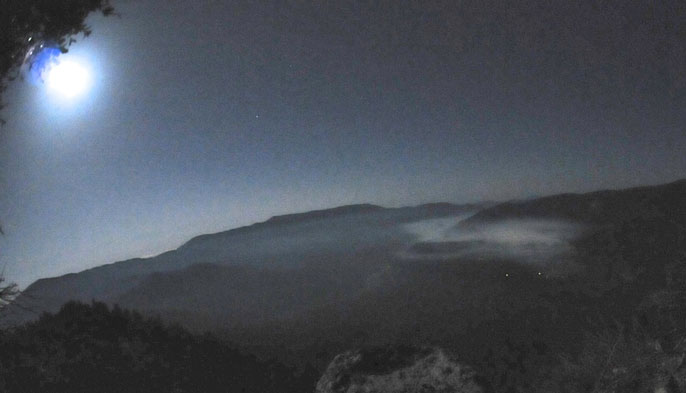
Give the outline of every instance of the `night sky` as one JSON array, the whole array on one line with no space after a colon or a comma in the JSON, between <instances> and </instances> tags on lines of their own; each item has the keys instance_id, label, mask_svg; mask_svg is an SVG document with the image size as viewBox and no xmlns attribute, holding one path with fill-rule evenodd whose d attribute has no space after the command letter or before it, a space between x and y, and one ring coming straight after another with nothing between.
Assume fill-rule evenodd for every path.
<instances>
[{"instance_id":1,"label":"night sky","mask_svg":"<svg viewBox=\"0 0 686 393\"><path fill-rule=\"evenodd\" d=\"M6 266L5 275L24 286L37 278L70 272L131 257L152 255L176 247L194 235L245 225L274 215L362 202L394 206L436 201L469 202L660 183L686 177L686 5L681 1L525 1L508 4L502 1L215 1L141 0L114 2L121 18L91 17L94 35L73 45L69 54L91 67L94 85L86 95L70 102L48 95L43 87L24 82L13 82L4 99L10 104L1 114L8 122L0 131L0 215L6 234L0 241L0 263Z\"/></svg>"}]
</instances>

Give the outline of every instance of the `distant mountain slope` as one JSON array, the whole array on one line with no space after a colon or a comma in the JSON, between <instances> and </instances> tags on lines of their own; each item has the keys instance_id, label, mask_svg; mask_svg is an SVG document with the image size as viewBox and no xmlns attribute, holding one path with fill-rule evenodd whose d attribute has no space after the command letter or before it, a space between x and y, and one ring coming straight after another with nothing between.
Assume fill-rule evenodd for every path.
<instances>
[{"instance_id":1,"label":"distant mountain slope","mask_svg":"<svg viewBox=\"0 0 686 393\"><path fill-rule=\"evenodd\" d=\"M393 344L439 345L457 352L499 387L498 391L534 391L530 386L534 381L549 378L536 373L548 369L561 357L573 358L591 347L599 352L593 362L579 357L579 365L597 380L603 371L612 377L614 365L608 366L608 353L593 346L600 333L611 347L619 340L617 334L632 329L643 332L635 340L660 340L660 346L652 345L652 351L670 351L685 335L683 314L686 262L686 183L681 181L667 185L575 195L563 195L501 205L482 211L458 224L458 231L492 227L497 223L508 222L508 234L513 234L528 222L557 220L583 223L585 230L572 240L572 269L565 275L551 274L563 261L553 260L547 265L532 264L528 259L497 257L478 259L466 257L416 259L397 263L387 273L389 289L365 291L354 301L339 307L323 307L301 317L261 329L227 330L224 336L257 352L266 354L282 352L291 359L306 359L322 367L337 353L360 346ZM645 346L646 341L627 344L631 348ZM610 364L632 364L627 357ZM597 206L609 207L607 212L597 212ZM684 360L682 354L665 354ZM657 309L646 313L646 304ZM560 388L542 391L565 391Z\"/></svg>"},{"instance_id":2,"label":"distant mountain slope","mask_svg":"<svg viewBox=\"0 0 686 393\"><path fill-rule=\"evenodd\" d=\"M281 224L285 224L322 219L331 218L355 214L361 214L384 210L384 208L380 206L369 204L360 204L358 205L348 205L330 209L316 210L304 213L290 214L272 217L266 221L266 223L273 224L277 223Z\"/></svg>"},{"instance_id":3,"label":"distant mountain slope","mask_svg":"<svg viewBox=\"0 0 686 393\"><path fill-rule=\"evenodd\" d=\"M520 202L507 202L482 210L463 223L468 224L523 218L551 218L572 220L595 224L606 224L627 221L637 217L662 217L683 220L686 216L686 180L680 180L668 184L619 190L609 190L580 194L563 194L534 199Z\"/></svg>"},{"instance_id":4,"label":"distant mountain slope","mask_svg":"<svg viewBox=\"0 0 686 393\"><path fill-rule=\"evenodd\" d=\"M94 299L112 302L123 299L133 299L133 295L125 296L128 291L144 293L138 287L156 279L162 279L159 274L177 272L197 264L212 264L250 267L253 271L301 269L310 265L319 270L326 266L343 266L362 263L381 263L394 254L396 250L412 240L412 235L402 229L402 223L429 218L457 216L476 211L483 205L455 205L444 203L401 208L384 208L372 205L354 205L325 210L274 217L264 222L223 232L195 237L176 249L151 258L127 260L59 277L38 280L27 288L17 302L21 307L11 307L3 311L7 316L5 322L13 323L29 320L44 311L55 311L68 300L90 301ZM146 304L144 300L136 301L131 304ZM190 269L189 274L199 271ZM25 312L27 308L36 312Z\"/></svg>"},{"instance_id":5,"label":"distant mountain slope","mask_svg":"<svg viewBox=\"0 0 686 393\"><path fill-rule=\"evenodd\" d=\"M668 184L622 190L601 191L584 194L563 194L529 201L504 203L484 210L459 223L458 227L467 228L495 222L523 219L558 219L584 223L587 228L584 234L573 242L577 261L584 269L588 281L603 287L612 287L629 282L639 282L646 286L660 284L664 279L664 270L668 265L686 259L686 180L680 180Z\"/></svg>"},{"instance_id":6,"label":"distant mountain slope","mask_svg":"<svg viewBox=\"0 0 686 393\"><path fill-rule=\"evenodd\" d=\"M369 268L358 266L354 268L344 265L339 267L329 264L298 269L262 269L249 266L224 266L213 264L199 264L177 271L150 274L135 287L109 300L125 307L160 316L183 324L188 327L199 330L247 326L295 317L309 310L344 303L369 287L370 282L366 279L377 266L373 258L368 256Z\"/></svg>"},{"instance_id":7,"label":"distant mountain slope","mask_svg":"<svg viewBox=\"0 0 686 393\"><path fill-rule=\"evenodd\" d=\"M119 302L129 307L178 316L193 315L204 326L215 326L245 313L242 322L264 320L270 313L273 318L281 318L327 302L341 302L377 285L389 285L400 251L409 250L427 261L440 255L443 260L467 247L478 245L477 252L492 248L490 243L477 240L465 242L442 239L427 243L414 243L416 237L405 229L403 224L477 213L456 225L458 229L520 219L551 219L580 222L592 229L572 244L579 261L593 271L596 278L617 282L636 276L643 268L637 254L654 260L655 266L663 266L681 248L677 246L686 220L686 180L665 185L581 194L565 194L518 202L509 202L496 205L455 205L442 203L390 209L372 205L354 205L325 210L274 217L262 223L193 238L177 249L151 258L129 260L59 277L39 280L30 286L18 301L22 306L3 311L11 316L4 321L26 321L43 311L55 311L67 300ZM316 291L297 302L271 307L268 298L278 302L280 297L294 295L304 276ZM239 276L254 284L224 290L221 284L240 283ZM196 288L178 289L185 281L198 283ZM237 302L241 299L263 299L257 302ZM224 297L213 296L213 290L222 293ZM336 295L329 297L327 285ZM248 312L247 303L257 307ZM523 227L517 223L509 231ZM37 313L27 313L24 308L32 309ZM208 269L214 269L216 274L207 274ZM188 268L200 264L205 268ZM281 285L269 285L270 280Z\"/></svg>"},{"instance_id":8,"label":"distant mountain slope","mask_svg":"<svg viewBox=\"0 0 686 393\"><path fill-rule=\"evenodd\" d=\"M489 206L460 206L436 204L408 208L388 209L365 205L287 216L231 231L196 237L177 249L153 258L127 261L61 277L38 281L28 288L21 300L52 310L68 299L100 299L180 323L189 328L212 330L253 353L298 364L328 365L334 355L360 346L394 344L437 345L456 352L501 391L530 391L538 370L546 370L564 354L572 357L582 351L586 333L599 321L616 321L631 327L648 303L664 308L684 309L670 299L681 295L686 268L686 180L663 185L583 194L566 194ZM548 248L558 250L538 262L531 257ZM22 311L20 321L32 318Z\"/></svg>"}]
</instances>

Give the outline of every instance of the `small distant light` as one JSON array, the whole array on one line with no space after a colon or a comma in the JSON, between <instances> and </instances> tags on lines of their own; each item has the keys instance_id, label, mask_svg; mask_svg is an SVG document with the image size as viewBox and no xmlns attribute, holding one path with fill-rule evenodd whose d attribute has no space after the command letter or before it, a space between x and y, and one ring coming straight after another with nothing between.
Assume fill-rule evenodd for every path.
<instances>
[{"instance_id":1,"label":"small distant light","mask_svg":"<svg viewBox=\"0 0 686 393\"><path fill-rule=\"evenodd\" d=\"M509 273L506 273L505 276L508 277L509 277Z\"/></svg>"},{"instance_id":2,"label":"small distant light","mask_svg":"<svg viewBox=\"0 0 686 393\"><path fill-rule=\"evenodd\" d=\"M538 276L541 276L543 274L540 272L538 272Z\"/></svg>"}]
</instances>

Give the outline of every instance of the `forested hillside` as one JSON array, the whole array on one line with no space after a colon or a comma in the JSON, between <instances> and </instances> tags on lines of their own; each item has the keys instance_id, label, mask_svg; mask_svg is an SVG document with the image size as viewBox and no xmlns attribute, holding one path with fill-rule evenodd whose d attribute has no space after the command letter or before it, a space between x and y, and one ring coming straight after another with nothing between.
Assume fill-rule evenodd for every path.
<instances>
[{"instance_id":1,"label":"forested hillside","mask_svg":"<svg viewBox=\"0 0 686 393\"><path fill-rule=\"evenodd\" d=\"M252 356L244 354L209 335L193 335L178 326L168 326L159 321L145 318L136 312L126 311L117 307L111 308L101 303L85 304L72 302L66 304L54 315L43 315L39 320L12 331L0 331L0 391L8 393L87 393L111 393L196 392L200 393L255 392L305 392L313 390L314 375L300 374L275 362L260 362Z\"/></svg>"}]
</instances>

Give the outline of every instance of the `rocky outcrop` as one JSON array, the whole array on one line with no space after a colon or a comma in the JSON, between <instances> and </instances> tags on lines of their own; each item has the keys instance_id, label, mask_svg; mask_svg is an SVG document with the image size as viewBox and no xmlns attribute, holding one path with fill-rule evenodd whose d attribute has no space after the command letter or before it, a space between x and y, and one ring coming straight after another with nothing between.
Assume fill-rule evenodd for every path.
<instances>
[{"instance_id":1,"label":"rocky outcrop","mask_svg":"<svg viewBox=\"0 0 686 393\"><path fill-rule=\"evenodd\" d=\"M348 351L335 357L317 384L316 393L478 393L487 392L485 385L471 368L439 348L422 348L396 347L394 348L379 348L367 350Z\"/></svg>"}]
</instances>

